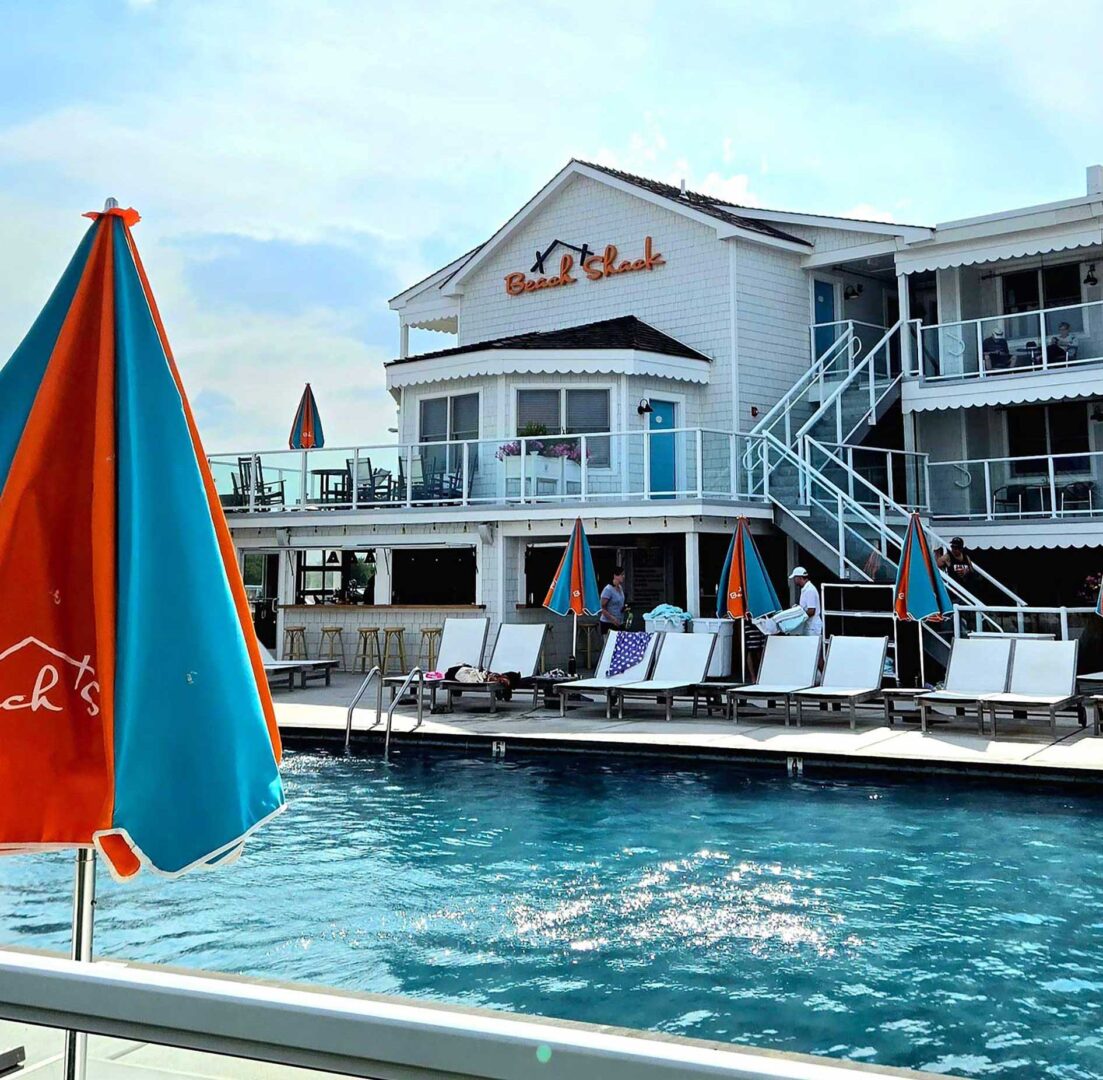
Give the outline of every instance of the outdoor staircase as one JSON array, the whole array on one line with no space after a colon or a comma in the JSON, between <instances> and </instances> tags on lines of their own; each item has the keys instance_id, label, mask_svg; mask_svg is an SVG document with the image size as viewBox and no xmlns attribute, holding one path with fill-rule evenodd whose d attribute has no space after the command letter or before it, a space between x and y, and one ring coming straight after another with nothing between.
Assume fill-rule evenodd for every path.
<instances>
[{"instance_id":1,"label":"outdoor staircase","mask_svg":"<svg viewBox=\"0 0 1103 1080\"><path fill-rule=\"evenodd\" d=\"M847 459L847 448L859 445L900 395L900 355L902 324L898 322L868 349L857 339L852 326L846 327L789 391L752 430L745 463L753 492L762 494L773 505L775 524L823 564L836 569L840 580L891 584L895 580L910 510L853 468ZM1023 606L1025 601L977 565L976 571L996 603ZM946 574L942 574L953 602L978 606L983 601ZM944 661L948 646L943 634L926 633L927 650ZM928 536L934 544L945 546L945 541L924 522Z\"/></svg>"}]
</instances>

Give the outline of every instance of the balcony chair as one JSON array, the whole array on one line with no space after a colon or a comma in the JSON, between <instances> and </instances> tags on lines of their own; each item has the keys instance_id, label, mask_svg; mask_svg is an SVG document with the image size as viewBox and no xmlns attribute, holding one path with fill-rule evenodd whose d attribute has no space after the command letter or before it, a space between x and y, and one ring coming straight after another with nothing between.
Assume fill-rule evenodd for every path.
<instances>
[{"instance_id":1,"label":"balcony chair","mask_svg":"<svg viewBox=\"0 0 1103 1080\"><path fill-rule=\"evenodd\" d=\"M260 458L247 456L238 458L238 464L241 487L242 506L250 505L250 495L252 491L252 504L256 507L264 507L283 506L285 502L285 481L281 479L269 482L264 481L263 466Z\"/></svg>"},{"instance_id":2,"label":"balcony chair","mask_svg":"<svg viewBox=\"0 0 1103 1080\"><path fill-rule=\"evenodd\" d=\"M1093 481L1075 481L1063 485L1059 491L1060 507L1061 512L1087 510L1090 514L1094 509L1094 499L1096 488Z\"/></svg>"}]
</instances>

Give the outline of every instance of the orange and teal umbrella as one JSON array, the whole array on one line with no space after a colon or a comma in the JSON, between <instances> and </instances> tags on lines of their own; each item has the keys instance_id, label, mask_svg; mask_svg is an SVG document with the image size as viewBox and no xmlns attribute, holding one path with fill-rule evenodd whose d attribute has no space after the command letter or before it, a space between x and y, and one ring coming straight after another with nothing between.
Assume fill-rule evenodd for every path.
<instances>
[{"instance_id":1,"label":"orange and teal umbrella","mask_svg":"<svg viewBox=\"0 0 1103 1080\"><path fill-rule=\"evenodd\" d=\"M289 438L290 449L307 449L324 447L324 435L316 402L310 384L307 382L297 410Z\"/></svg>"},{"instance_id":2,"label":"orange and teal umbrella","mask_svg":"<svg viewBox=\"0 0 1103 1080\"><path fill-rule=\"evenodd\" d=\"M944 580L931 552L919 514L914 512L910 516L903 544L895 586L894 615L901 621L939 623L953 616L953 606ZM925 655L923 645L923 631L919 628L920 683L925 685Z\"/></svg>"},{"instance_id":3,"label":"orange and teal umbrella","mask_svg":"<svg viewBox=\"0 0 1103 1080\"><path fill-rule=\"evenodd\" d=\"M600 611L601 601L589 544L580 517L575 523L563 555L549 588L543 606L559 615L573 614L572 659L577 650L577 616L584 614L597 615Z\"/></svg>"},{"instance_id":4,"label":"orange and teal umbrella","mask_svg":"<svg viewBox=\"0 0 1103 1080\"><path fill-rule=\"evenodd\" d=\"M40 316L0 374L0 594L10 599L0 610L0 850L15 851L68 848L100 851L117 877L131 877L143 866L171 877L236 855L248 835L283 807L278 731L233 544L162 322L130 230L139 217L111 201L92 223Z\"/></svg>"},{"instance_id":5,"label":"orange and teal umbrella","mask_svg":"<svg viewBox=\"0 0 1103 1080\"><path fill-rule=\"evenodd\" d=\"M742 516L738 520L724 563L717 591L717 618L736 618L759 617L778 611L781 606L756 545L747 518Z\"/></svg>"}]
</instances>

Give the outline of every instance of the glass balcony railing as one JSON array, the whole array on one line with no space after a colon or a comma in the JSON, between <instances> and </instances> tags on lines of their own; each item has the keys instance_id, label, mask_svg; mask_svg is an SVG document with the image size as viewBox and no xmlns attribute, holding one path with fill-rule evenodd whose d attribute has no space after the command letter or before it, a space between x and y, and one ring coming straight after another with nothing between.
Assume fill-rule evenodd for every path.
<instances>
[{"instance_id":1,"label":"glass balcony railing","mask_svg":"<svg viewBox=\"0 0 1103 1080\"><path fill-rule=\"evenodd\" d=\"M357 510L381 507L634 501L644 499L692 499L744 501L763 498L756 456L747 452L750 436L704 428L684 428L660 432L634 431L357 447L302 451L285 450L213 455L209 461L222 504L227 511Z\"/></svg>"},{"instance_id":2,"label":"glass balcony railing","mask_svg":"<svg viewBox=\"0 0 1103 1080\"><path fill-rule=\"evenodd\" d=\"M920 377L925 381L996 377L1055 369L1064 370L1077 365L1103 362L1103 300L1089 303L933 325L917 324L918 354L913 361Z\"/></svg>"},{"instance_id":3,"label":"glass balcony railing","mask_svg":"<svg viewBox=\"0 0 1103 1080\"><path fill-rule=\"evenodd\" d=\"M1032 457L979 459L928 463L929 498L933 517L994 520L1080 517L1098 515L1103 511L1103 452Z\"/></svg>"}]
</instances>

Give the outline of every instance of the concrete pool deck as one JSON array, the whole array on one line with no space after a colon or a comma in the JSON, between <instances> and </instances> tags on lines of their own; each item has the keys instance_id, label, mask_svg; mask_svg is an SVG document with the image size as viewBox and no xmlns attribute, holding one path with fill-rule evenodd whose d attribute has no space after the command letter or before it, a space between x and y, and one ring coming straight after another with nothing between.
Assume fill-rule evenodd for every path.
<instances>
[{"instance_id":1,"label":"concrete pool deck","mask_svg":"<svg viewBox=\"0 0 1103 1080\"><path fill-rule=\"evenodd\" d=\"M572 704L562 719L556 709L532 708L530 693L523 693L491 715L483 698L460 702L453 713L426 714L418 729L413 708L403 704L394 714L391 749L414 745L508 753L512 750L566 751L696 758L725 758L746 764L796 771L873 769L928 774L941 772L1095 783L1103 781L1103 742L1070 716L1059 719L1058 738L1051 739L1047 722L1001 722L1000 738L978 735L969 720L949 718L924 736L916 722L898 720L896 728L886 727L880 705L859 712L858 731L850 731L845 719L807 721L802 728L785 727L779 715L744 713L737 725L717 717L692 719L688 703L676 708L674 721L666 724L658 707L633 702L638 719L606 720L603 703ZM362 676L338 672L332 686L274 693L279 727L289 745L343 743L346 711ZM379 749L384 726L375 714L373 688L353 718L354 745Z\"/></svg>"}]
</instances>

